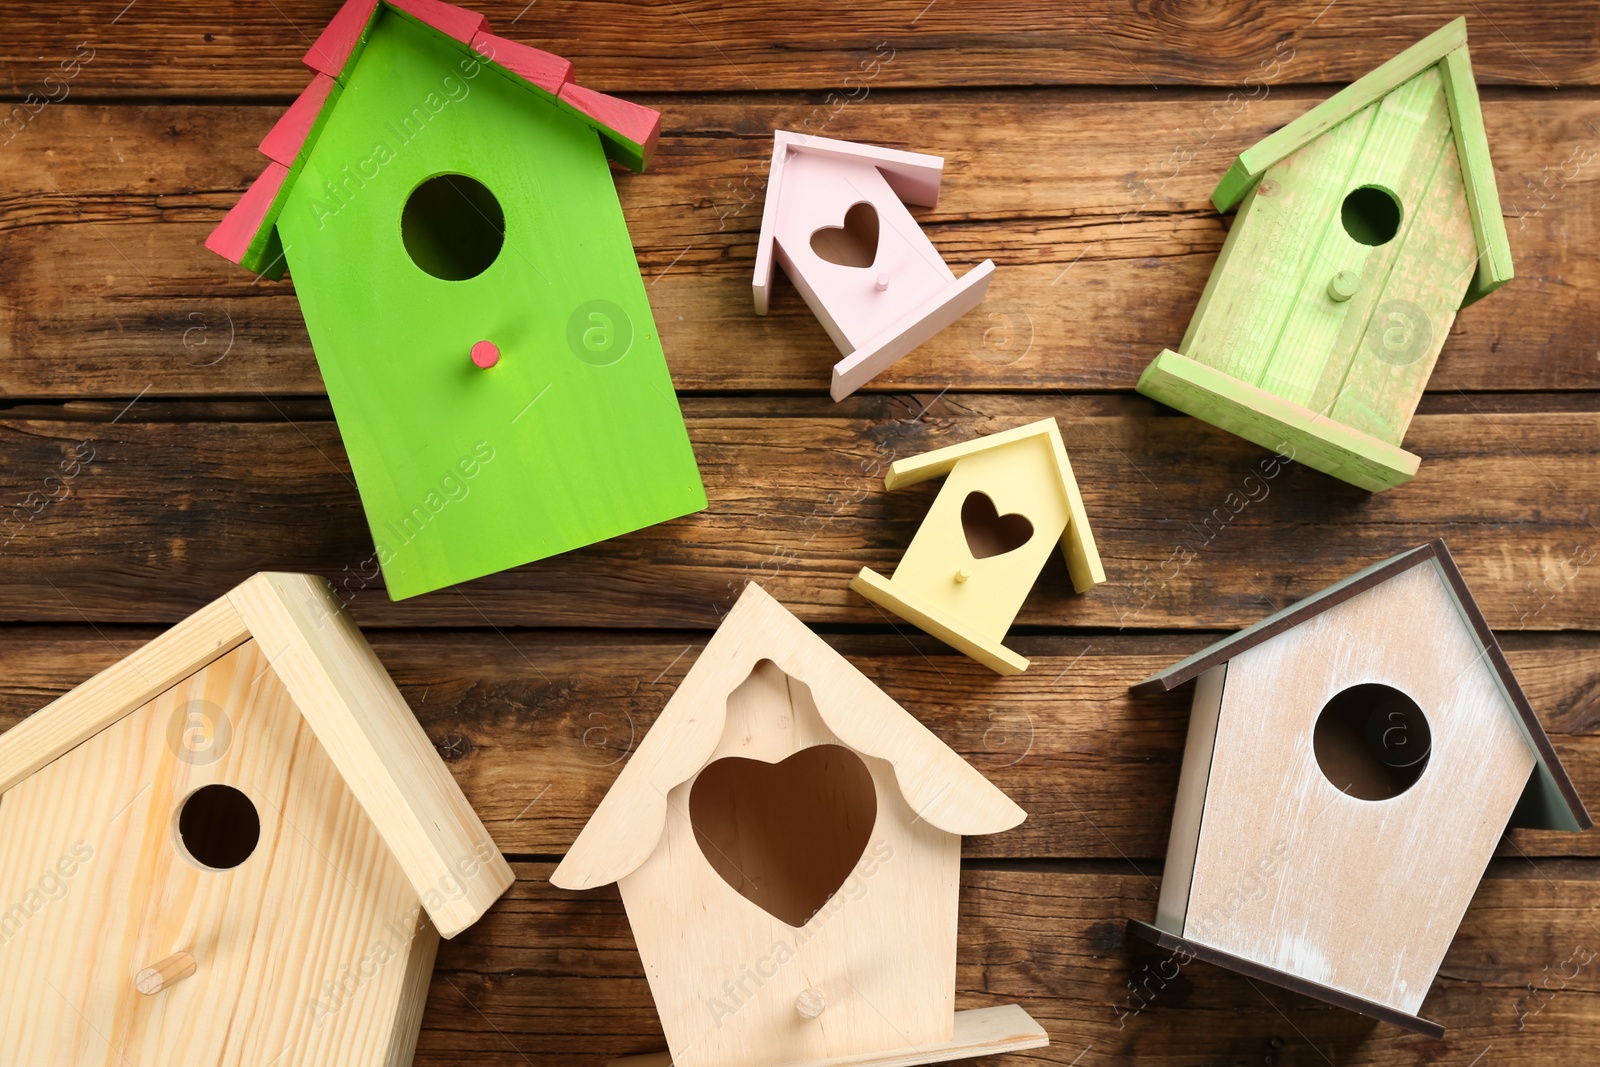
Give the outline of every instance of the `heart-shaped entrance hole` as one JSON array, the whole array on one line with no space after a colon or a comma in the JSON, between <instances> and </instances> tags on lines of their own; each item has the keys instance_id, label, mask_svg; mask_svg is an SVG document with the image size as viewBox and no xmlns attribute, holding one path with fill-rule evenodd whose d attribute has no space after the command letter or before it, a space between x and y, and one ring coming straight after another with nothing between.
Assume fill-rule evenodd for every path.
<instances>
[{"instance_id":1,"label":"heart-shaped entrance hole","mask_svg":"<svg viewBox=\"0 0 1600 1067\"><path fill-rule=\"evenodd\" d=\"M847 210L842 227L822 227L813 233L810 241L813 252L828 262L847 267L868 268L875 262L879 239L879 220L877 212L871 203L863 201L854 204Z\"/></svg>"},{"instance_id":2,"label":"heart-shaped entrance hole","mask_svg":"<svg viewBox=\"0 0 1600 1067\"><path fill-rule=\"evenodd\" d=\"M690 792L690 817L699 847L714 870L741 895L791 927L802 928L843 884L867 846L876 817L876 793L870 770L852 750L838 745L820 745L804 749L777 764L739 757L720 758L700 772Z\"/></svg>"},{"instance_id":3,"label":"heart-shaped entrance hole","mask_svg":"<svg viewBox=\"0 0 1600 1067\"><path fill-rule=\"evenodd\" d=\"M961 520L968 548L974 558L981 559L1008 553L1025 545L1033 536L1033 525L1027 517L1019 513L1000 515L991 498L982 492L975 491L968 494L962 505Z\"/></svg>"}]
</instances>

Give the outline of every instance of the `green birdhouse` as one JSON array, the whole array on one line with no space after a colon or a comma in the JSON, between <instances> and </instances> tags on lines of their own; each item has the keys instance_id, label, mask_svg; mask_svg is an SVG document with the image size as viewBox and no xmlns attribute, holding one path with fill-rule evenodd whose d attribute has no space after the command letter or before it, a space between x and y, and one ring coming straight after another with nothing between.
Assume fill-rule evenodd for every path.
<instances>
[{"instance_id":1,"label":"green birdhouse","mask_svg":"<svg viewBox=\"0 0 1600 1067\"><path fill-rule=\"evenodd\" d=\"M206 242L222 256L273 279L289 269L354 474L389 595L400 599L556 554L703 509L706 499L607 161L642 170L660 132L657 112L577 86L564 59L490 34L483 16L436 0L348 0L304 60L316 72L311 84L261 144L271 163Z\"/></svg>"},{"instance_id":2,"label":"green birdhouse","mask_svg":"<svg viewBox=\"0 0 1600 1067\"><path fill-rule=\"evenodd\" d=\"M1458 309L1510 280L1513 268L1467 47L1465 19L1457 19L1239 155L1211 196L1218 211L1239 210L1179 350L1166 350L1141 374L1137 391L1362 488L1379 492L1411 479L1420 461L1400 444Z\"/></svg>"}]
</instances>

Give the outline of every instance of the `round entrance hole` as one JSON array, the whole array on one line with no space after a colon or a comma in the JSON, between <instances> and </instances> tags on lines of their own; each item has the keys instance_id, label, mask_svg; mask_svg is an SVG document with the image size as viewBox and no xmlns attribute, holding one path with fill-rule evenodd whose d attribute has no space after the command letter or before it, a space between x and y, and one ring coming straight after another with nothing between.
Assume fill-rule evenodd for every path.
<instances>
[{"instance_id":1,"label":"round entrance hole","mask_svg":"<svg viewBox=\"0 0 1600 1067\"><path fill-rule=\"evenodd\" d=\"M182 803L177 820L177 835L183 851L197 864L212 870L228 870L238 867L252 854L259 842L261 827L259 815L254 805L243 792L230 786L215 784L199 788Z\"/></svg>"},{"instance_id":2,"label":"round entrance hole","mask_svg":"<svg viewBox=\"0 0 1600 1067\"><path fill-rule=\"evenodd\" d=\"M1416 702L1396 688L1376 683L1364 683L1341 690L1323 707L1313 732L1314 752L1321 771L1336 788L1359 799L1373 801L1391 799L1410 789L1420 778L1427 765L1431 750L1431 731L1426 717Z\"/></svg>"},{"instance_id":3,"label":"round entrance hole","mask_svg":"<svg viewBox=\"0 0 1600 1067\"><path fill-rule=\"evenodd\" d=\"M1351 238L1364 245L1377 246L1385 244L1394 238L1400 226L1402 216L1400 203L1389 191L1377 186L1364 186L1351 191L1345 198L1341 207L1341 222Z\"/></svg>"},{"instance_id":4,"label":"round entrance hole","mask_svg":"<svg viewBox=\"0 0 1600 1067\"><path fill-rule=\"evenodd\" d=\"M424 181L411 194L402 210L401 233L405 249L420 269L441 280L466 280L481 274L496 260L504 243L505 219L501 205L487 187L475 179L461 174L443 174Z\"/></svg>"}]
</instances>

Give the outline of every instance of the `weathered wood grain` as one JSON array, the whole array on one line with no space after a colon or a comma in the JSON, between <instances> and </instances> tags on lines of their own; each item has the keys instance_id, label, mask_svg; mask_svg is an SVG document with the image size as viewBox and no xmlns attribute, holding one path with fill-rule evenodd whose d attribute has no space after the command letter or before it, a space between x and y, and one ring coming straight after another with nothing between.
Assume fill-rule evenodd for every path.
<instances>
[{"instance_id":1,"label":"weathered wood grain","mask_svg":"<svg viewBox=\"0 0 1600 1067\"><path fill-rule=\"evenodd\" d=\"M1050 560L1019 618L1021 626L1112 629L1235 628L1371 563L1440 535L1448 540L1492 625L1502 629L1600 628L1594 506L1600 414L1591 396L1454 398L1457 410L1419 415L1407 441L1424 459L1423 474L1400 490L1375 496L1274 458L1268 452L1139 397L944 395L850 399L704 398L685 401L689 430L712 503L699 514L425 597L392 604L382 592L347 462L323 402L298 406L282 400L218 405L102 402L10 411L0 425L0 572L0 621L174 622L258 569L307 569L332 577L363 626L712 627L748 578L756 578L805 621L890 625L890 620L848 589L848 579L863 564L887 574L901 558L937 487L884 492L881 475L892 460L1049 416L1059 419L1109 581L1076 597L1059 558Z\"/></svg>"},{"instance_id":2,"label":"weathered wood grain","mask_svg":"<svg viewBox=\"0 0 1600 1067\"><path fill-rule=\"evenodd\" d=\"M748 290L774 125L941 153L948 159L940 207L921 213L940 252L960 272L991 255L999 266L986 303L867 386L871 390L1130 390L1148 361L1181 338L1226 232L1207 197L1234 153L1321 99L1321 92L1299 89L1231 100L1215 92L876 93L838 108L793 95L648 98L666 113L666 132L650 173L616 176L675 383L681 390L825 392L837 351L787 279L779 282L769 317L754 315ZM1 152L8 178L0 218L0 392L14 396L253 395L316 395L322 390L291 283L261 282L201 247L204 237L263 164L255 148L279 108L165 105L50 107ZM1582 295L1600 290L1600 196L1600 96L1506 90L1486 93L1485 113L1519 276L1505 291L1468 308L1456 321L1430 385L1435 390L1600 389L1600 306Z\"/></svg>"},{"instance_id":3,"label":"weathered wood grain","mask_svg":"<svg viewBox=\"0 0 1600 1067\"><path fill-rule=\"evenodd\" d=\"M1026 810L1029 819L1007 833L964 841L967 857L1159 860L1164 855L1189 713L1190 688L1154 698L1130 699L1127 686L1207 643L1208 635L1033 637L1017 641L1036 660L1027 674L1002 680L960 657L890 635L830 635L827 640ZM707 633L479 632L371 632L373 646L502 850L523 856L564 854L707 641ZM1510 660L1582 795L1600 806L1600 635L1512 635ZM0 628L0 730L134 649L148 632L78 628ZM1600 855L1600 835L1515 831L1503 856Z\"/></svg>"},{"instance_id":4,"label":"weathered wood grain","mask_svg":"<svg viewBox=\"0 0 1600 1067\"><path fill-rule=\"evenodd\" d=\"M861 76L863 63L892 48L893 62L880 77L890 85L1239 84L1250 78L1325 83L1351 81L1464 11L1447 0L1426 0L1398 7L1375 0L1299 0L1268 5L1239 0L1204 5L1103 0L1067 5L1047 1L899 0L863 6L808 0L745 6L702 0L491 2L469 5L483 12L500 34L556 52L574 62L579 80L603 90L831 88ZM337 7L337 0L281 0L268 4L127 4L125 0L89 0L70 6L28 6L8 14L7 91L14 95L58 91L44 83L78 42L88 42L95 55L68 84L74 93L234 97L297 92L308 79L298 60ZM1600 70L1593 49L1594 2L1526 7L1513 0L1484 0L1467 9L1474 64L1481 80L1540 85L1592 84Z\"/></svg>"},{"instance_id":5,"label":"weathered wood grain","mask_svg":"<svg viewBox=\"0 0 1600 1067\"><path fill-rule=\"evenodd\" d=\"M1069 1065L1587 1063L1600 1036L1595 862L1600 835L1511 834L1470 910L1423 1013L1452 1031L1435 1043L1194 963L1169 979L1160 954L1122 943L1122 918L1153 916L1189 693L1132 702L1124 687L1215 636L1162 630L1238 627L1379 557L1444 534L1497 628L1600 631L1594 588L1600 379L1595 152L1600 148L1600 3L1304 1L1223 3L892 0L877 5L706 0L494 0L481 6L500 32L568 56L582 81L664 109L667 132L650 174L617 178L677 387L700 394L685 406L713 502L706 514L398 606L387 603L367 563L372 551L290 285L255 284L200 243L262 164L254 145L309 76L297 59L338 0L217 5L92 0L6 11L0 124L0 619L52 624L0 626L0 730L263 566L317 570L340 582L382 659L502 847L526 858L563 853L747 576L758 579L1031 812L1015 832L966 842L959 1005L1021 1002L1055 1041L1028 1060ZM1518 280L1459 317L1406 444L1424 457L1423 474L1403 490L1374 498L1295 467L1265 479L1258 449L1136 398L1070 395L1128 389L1152 355L1181 335L1225 231L1205 200L1231 155L1454 16L1466 13ZM821 399L836 351L785 280L767 320L751 314L748 281L774 126L942 153L949 159L942 206L922 215L939 250L958 269L992 255L1000 269L985 309L905 360L868 395L837 407ZM1009 641L1036 665L1004 681L875 612L845 587L857 566L893 567L935 490L882 492L888 460L1050 414L1060 417L1112 580L1080 599L1053 562ZM663 1044L616 892L564 894L547 885L550 863L524 862L509 897L440 955L417 1064L583 1065ZM1584 794L1600 797L1600 633L1506 632L1511 661Z\"/></svg>"},{"instance_id":6,"label":"weathered wood grain","mask_svg":"<svg viewBox=\"0 0 1600 1067\"><path fill-rule=\"evenodd\" d=\"M1053 1044L1036 1052L984 1061L999 1067L1039 1064L1192 1066L1198 1064L1362 1065L1384 1067L1400 1063L1468 1064L1493 1046L1482 1063L1532 1065L1586 1062L1600 1033L1595 972L1600 944L1594 876L1588 866L1546 862L1533 869L1500 863L1479 890L1422 1012L1447 1027L1447 1038L1439 1043L1194 961L1180 966L1168 956L1123 939L1123 918L1154 914L1157 881L1117 864L1103 870L969 868L963 872L957 978L957 1008L1019 1002L1049 1031ZM416 1062L421 1067L471 1062L489 1065L602 1064L611 1056L665 1047L623 910L613 888L569 895L548 885L549 864L521 864L516 885L476 927L441 948Z\"/></svg>"}]
</instances>

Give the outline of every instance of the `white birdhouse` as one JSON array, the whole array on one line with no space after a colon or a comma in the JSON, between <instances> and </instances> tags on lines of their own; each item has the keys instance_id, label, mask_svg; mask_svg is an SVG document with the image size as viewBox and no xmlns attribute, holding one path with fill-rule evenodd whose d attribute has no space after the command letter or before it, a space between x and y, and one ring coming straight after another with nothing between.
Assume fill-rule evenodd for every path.
<instances>
[{"instance_id":1,"label":"white birdhouse","mask_svg":"<svg viewBox=\"0 0 1600 1067\"><path fill-rule=\"evenodd\" d=\"M1443 542L1435 541L1369 568L1135 685L1134 694L1163 692L1198 679L1155 924L1130 922L1130 932L1168 949L1436 1037L1444 1030L1417 1014L1507 824L1576 832L1592 821Z\"/></svg>"}]
</instances>

